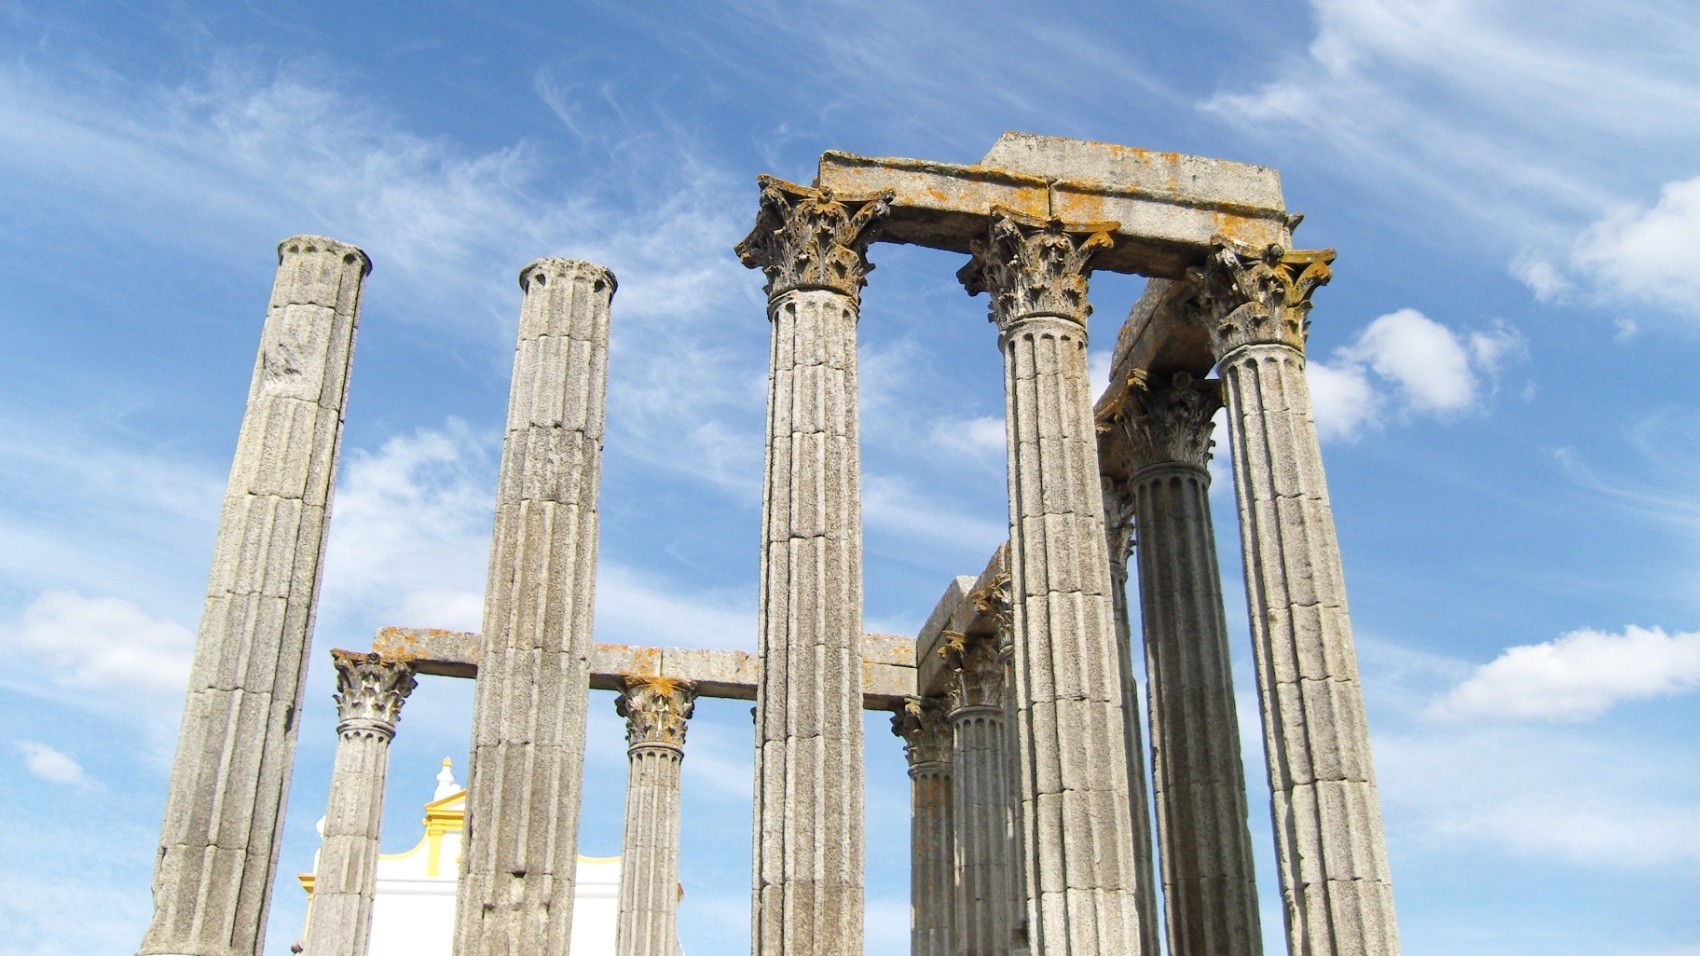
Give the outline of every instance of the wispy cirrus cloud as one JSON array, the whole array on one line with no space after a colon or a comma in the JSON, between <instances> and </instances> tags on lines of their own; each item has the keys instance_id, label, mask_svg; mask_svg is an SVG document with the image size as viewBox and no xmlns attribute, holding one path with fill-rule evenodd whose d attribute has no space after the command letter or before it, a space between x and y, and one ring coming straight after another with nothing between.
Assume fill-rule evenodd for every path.
<instances>
[{"instance_id":1,"label":"wispy cirrus cloud","mask_svg":"<svg viewBox=\"0 0 1700 956\"><path fill-rule=\"evenodd\" d=\"M1448 0L1310 0L1317 31L1305 54L1280 60L1272 77L1251 88L1226 88L1201 105L1205 112L1279 147L1301 129L1306 150L1334 156L1337 171L1384 196L1394 195L1398 214L1507 255L1511 271L1548 302L1579 286L1691 311L1692 296L1673 302L1688 281L1665 266L1673 252L1644 247L1662 233L1693 235L1688 168L1673 167L1668 159L1700 148L1700 127L1691 121L1700 98L1700 27L1682 5L1652 0L1603 7L1542 5L1522 0L1465 3ZM1651 211L1637 205L1662 180L1665 195ZM1649 161L1627 170L1621 159L1628 151ZM1649 288L1633 284L1651 276L1663 281Z\"/></svg>"}]
</instances>

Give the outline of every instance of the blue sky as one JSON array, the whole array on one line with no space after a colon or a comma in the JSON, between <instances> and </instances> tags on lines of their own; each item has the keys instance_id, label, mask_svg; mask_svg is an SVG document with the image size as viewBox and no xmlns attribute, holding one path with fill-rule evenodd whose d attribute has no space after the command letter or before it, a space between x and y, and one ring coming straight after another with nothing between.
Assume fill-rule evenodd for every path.
<instances>
[{"instance_id":1,"label":"blue sky","mask_svg":"<svg viewBox=\"0 0 1700 956\"><path fill-rule=\"evenodd\" d=\"M593 259L617 272L596 628L600 641L753 648L767 330L759 275L740 268L730 249L755 219L757 172L806 181L823 149L972 162L1009 128L1242 160L1280 168L1302 246L1339 248L1335 282L1315 296L1312 373L1364 675L1407 953L1673 956L1700 952L1700 411L1700 18L1684 3L1379 0L1164 5L952 3L350 4L0 3L0 654L0 763L7 781L0 833L0 953L41 955L133 952L149 914L148 884L181 696L222 493L280 238L312 231L361 245L374 260L358 348L319 619L268 954L298 938L304 905L292 875L309 868L334 745L329 646L364 647L381 624L476 628L518 301L517 270L543 254ZM952 575L976 572L1005 533L1000 363L984 307L953 279L961 257L881 244L861 323L867 628L913 634ZM748 951L749 705L706 702L693 725L686 764L683 931L693 956ZM869 951L891 952L907 937L907 790L899 741L869 715ZM407 849L442 756L465 762L470 688L427 678L405 709L394 755L385 850ZM625 759L611 698L594 699L582 852L617 853ZM1224 468L1214 496L1246 741L1257 733L1232 500ZM1260 754L1247 754L1266 936L1281 935ZM1107 274L1092 283L1101 353L1141 284Z\"/></svg>"}]
</instances>

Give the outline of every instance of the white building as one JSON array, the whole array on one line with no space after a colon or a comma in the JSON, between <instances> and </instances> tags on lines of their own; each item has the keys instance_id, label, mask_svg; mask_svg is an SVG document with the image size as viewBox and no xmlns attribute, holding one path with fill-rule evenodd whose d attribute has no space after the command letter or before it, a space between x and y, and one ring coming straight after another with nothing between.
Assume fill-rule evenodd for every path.
<instances>
[{"instance_id":1,"label":"white building","mask_svg":"<svg viewBox=\"0 0 1700 956\"><path fill-rule=\"evenodd\" d=\"M423 834L413 849L379 857L368 956L451 956L455 905L466 792L454 780L449 759L444 760L433 799L424 805ZM593 858L580 856L577 864L570 947L575 956L615 956L620 857ZM309 897L307 920L311 922L314 873L298 876Z\"/></svg>"}]
</instances>

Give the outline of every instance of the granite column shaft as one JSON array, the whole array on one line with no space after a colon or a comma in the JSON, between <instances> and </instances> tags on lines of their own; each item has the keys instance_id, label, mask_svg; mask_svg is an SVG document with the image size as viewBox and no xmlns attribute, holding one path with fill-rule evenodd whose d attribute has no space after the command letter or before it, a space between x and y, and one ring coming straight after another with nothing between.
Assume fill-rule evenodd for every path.
<instances>
[{"instance_id":1,"label":"granite column shaft","mask_svg":"<svg viewBox=\"0 0 1700 956\"><path fill-rule=\"evenodd\" d=\"M1006 681L996 635L954 635L946 649L952 664L949 719L953 731L954 815L957 878L952 956L1007 956L1015 946L1017 922L1021 906L1014 877L1018 864L1017 829L1011 826L1012 800L1005 699Z\"/></svg>"},{"instance_id":2,"label":"granite column shaft","mask_svg":"<svg viewBox=\"0 0 1700 956\"><path fill-rule=\"evenodd\" d=\"M368 952L390 746L403 702L416 686L412 672L406 663L386 660L375 653L331 651L338 676L338 744L334 760L321 846L316 863L313 895L304 951L321 956L364 956Z\"/></svg>"},{"instance_id":3,"label":"granite column shaft","mask_svg":"<svg viewBox=\"0 0 1700 956\"><path fill-rule=\"evenodd\" d=\"M953 941L953 915L956 886L956 848L954 842L953 808L956 785L952 754L952 737L944 702L935 698L912 698L893 718L893 732L904 739L912 787L911 850L911 956L953 956L963 950Z\"/></svg>"},{"instance_id":4,"label":"granite column shaft","mask_svg":"<svg viewBox=\"0 0 1700 956\"><path fill-rule=\"evenodd\" d=\"M1183 372L1170 381L1133 389L1119 426L1128 442L1135 515L1140 531L1138 563L1152 719L1152 734L1168 936L1173 956L1256 956L1262 949L1231 661L1208 494L1211 417L1220 405L1216 382L1195 382Z\"/></svg>"},{"instance_id":5,"label":"granite column shaft","mask_svg":"<svg viewBox=\"0 0 1700 956\"><path fill-rule=\"evenodd\" d=\"M455 952L460 956L559 956L568 952L577 851L597 547L597 506L603 438L611 301L617 282L607 268L578 260L545 258L528 265L519 275L523 298L498 490L475 697L465 839L457 904Z\"/></svg>"},{"instance_id":6,"label":"granite column shaft","mask_svg":"<svg viewBox=\"0 0 1700 956\"><path fill-rule=\"evenodd\" d=\"M1138 881L1137 903L1142 952L1155 955L1161 952L1156 895L1155 860L1151 821L1150 791L1147 784L1144 735L1133 664L1134 654L1127 594L1129 557L1134 547L1134 529L1131 522L1132 506L1123 489L1103 484L1107 552L1109 556L1112 607L1121 680L1125 721L1134 862Z\"/></svg>"},{"instance_id":7,"label":"granite column shaft","mask_svg":"<svg viewBox=\"0 0 1700 956\"><path fill-rule=\"evenodd\" d=\"M1311 291L1328 281L1333 252L1287 252L1276 246L1257 251L1220 239L1203 273L1204 304L1228 411L1250 616L1273 806L1278 865L1291 952L1308 956L1397 956L1399 947L1386 845L1338 545L1306 380L1304 351Z\"/></svg>"},{"instance_id":8,"label":"granite column shaft","mask_svg":"<svg viewBox=\"0 0 1700 956\"><path fill-rule=\"evenodd\" d=\"M889 196L850 198L762 176L761 208L754 231L737 247L742 262L766 273L772 340L758 627L757 749L755 777L752 950L758 956L844 956L862 953L864 892L862 678L862 581L856 333L868 244L889 209Z\"/></svg>"},{"instance_id":9,"label":"granite column shaft","mask_svg":"<svg viewBox=\"0 0 1700 956\"><path fill-rule=\"evenodd\" d=\"M154 912L139 952L180 956L255 956L263 945L293 759L353 353L368 258L360 249L322 237L298 235L278 245L279 263L224 502L171 778L153 881Z\"/></svg>"},{"instance_id":10,"label":"granite column shaft","mask_svg":"<svg viewBox=\"0 0 1700 956\"><path fill-rule=\"evenodd\" d=\"M1033 954L1141 952L1121 674L1115 640L1094 418L1087 371L1086 284L1091 254L1109 245L1111 224L1067 228L997 209L987 239L975 243L973 260L959 275L971 293L989 291L1005 362L1014 660L1028 934Z\"/></svg>"}]
</instances>

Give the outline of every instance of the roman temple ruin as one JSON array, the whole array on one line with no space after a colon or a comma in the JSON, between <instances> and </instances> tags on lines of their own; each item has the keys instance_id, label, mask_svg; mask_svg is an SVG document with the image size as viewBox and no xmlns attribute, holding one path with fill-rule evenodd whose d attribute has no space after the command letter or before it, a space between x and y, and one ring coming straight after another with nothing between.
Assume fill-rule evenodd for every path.
<instances>
[{"instance_id":1,"label":"roman temple ruin","mask_svg":"<svg viewBox=\"0 0 1700 956\"><path fill-rule=\"evenodd\" d=\"M916 956L1145 954L1251 956L1263 950L1225 614L1208 494L1213 416L1225 409L1287 943L1292 956L1389 956L1399 951L1385 841L1336 536L1304 371L1312 292L1329 281L1333 250L1296 251L1277 173L1261 166L1010 132L974 165L825 153L808 186L762 175L754 228L735 253L764 276L772 337L756 653L598 644L592 619L613 273L591 262L547 257L526 266L481 632L382 627L368 650L335 651L339 736L306 953L365 956L389 745L417 673L465 677L477 682L453 946L460 956L563 956L568 953L589 690L615 690L630 752L617 942L621 956L675 954L681 766L694 700L711 696L755 701L754 956L844 956L863 953L863 710L890 710L912 777L912 949ZM272 893L367 259L361 250L318 236L284 240L221 521L154 876L154 915L139 952L166 956L259 956ZM955 578L914 636L868 635L863 629L857 330L870 244L908 243L961 254L964 290L985 297L1003 360L1010 536L980 570ZM1146 292L1116 333L1111 387L1094 397L1087 373L1089 278L1096 270L1148 276ZM1141 720L1134 655L1143 654L1149 722ZM1142 626L1131 634L1130 560Z\"/></svg>"}]
</instances>

